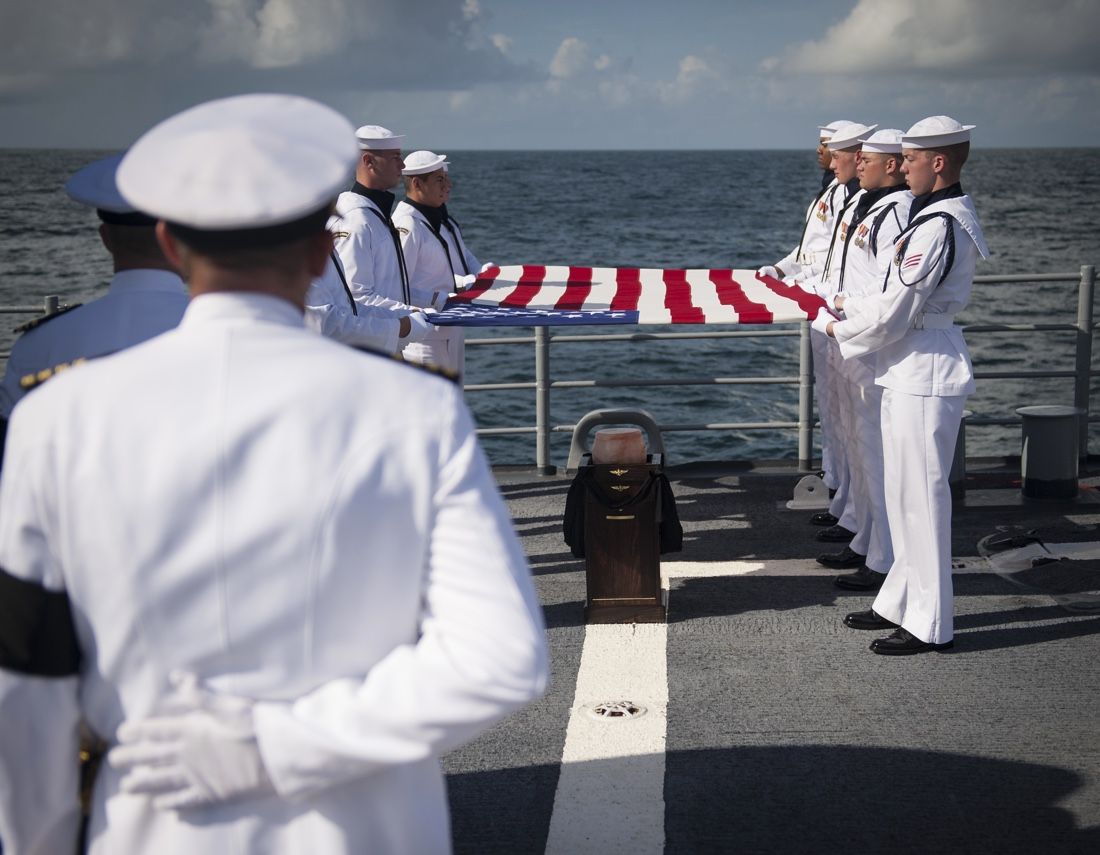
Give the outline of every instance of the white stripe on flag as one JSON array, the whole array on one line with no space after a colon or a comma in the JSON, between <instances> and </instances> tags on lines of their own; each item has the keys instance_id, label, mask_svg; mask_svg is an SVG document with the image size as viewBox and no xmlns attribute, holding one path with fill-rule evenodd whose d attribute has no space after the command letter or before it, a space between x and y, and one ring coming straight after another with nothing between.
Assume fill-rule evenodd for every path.
<instances>
[{"instance_id":1,"label":"white stripe on flag","mask_svg":"<svg viewBox=\"0 0 1100 855\"><path fill-rule=\"evenodd\" d=\"M531 308L544 308L552 309L565 293L569 270L569 266L546 266L542 287L535 295L528 305Z\"/></svg>"},{"instance_id":2,"label":"white stripe on flag","mask_svg":"<svg viewBox=\"0 0 1100 855\"><path fill-rule=\"evenodd\" d=\"M642 269L640 273L641 295L638 305L640 323L653 324L667 324L671 322L671 314L664 304L666 292L666 287L664 283L664 271L660 269Z\"/></svg>"},{"instance_id":3,"label":"white stripe on flag","mask_svg":"<svg viewBox=\"0 0 1100 855\"><path fill-rule=\"evenodd\" d=\"M710 279L710 270L695 269L686 271L686 280L690 286L693 304L697 306L702 310L706 323L734 323L738 321L737 312L730 306L722 304L719 300L716 287Z\"/></svg>"},{"instance_id":4,"label":"white stripe on flag","mask_svg":"<svg viewBox=\"0 0 1100 855\"><path fill-rule=\"evenodd\" d=\"M592 287L588 297L583 304L583 309L591 311L600 311L609 309L617 293L617 286L616 282L617 268L592 268Z\"/></svg>"},{"instance_id":5,"label":"white stripe on flag","mask_svg":"<svg viewBox=\"0 0 1100 855\"><path fill-rule=\"evenodd\" d=\"M795 301L777 294L771 290L762 282L756 278L753 271L733 270L734 282L740 285L747 298L757 303L763 304L774 315L774 321L805 320L805 314Z\"/></svg>"}]
</instances>

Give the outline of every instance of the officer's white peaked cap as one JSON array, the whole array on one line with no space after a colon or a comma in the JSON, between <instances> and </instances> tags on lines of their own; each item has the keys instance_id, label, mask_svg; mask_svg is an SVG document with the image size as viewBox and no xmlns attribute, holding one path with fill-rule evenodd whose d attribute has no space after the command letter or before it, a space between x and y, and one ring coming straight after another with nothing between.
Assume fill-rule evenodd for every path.
<instances>
[{"instance_id":1,"label":"officer's white peaked cap","mask_svg":"<svg viewBox=\"0 0 1100 855\"><path fill-rule=\"evenodd\" d=\"M358 156L353 127L340 113L309 99L293 95L255 94L215 100L190 108L156 125L133 145L118 167L117 182L122 196L137 208L166 221L201 230L234 230L255 229L289 223L326 206L350 180Z\"/></svg>"},{"instance_id":2,"label":"officer's white peaked cap","mask_svg":"<svg viewBox=\"0 0 1100 855\"><path fill-rule=\"evenodd\" d=\"M826 141L830 139L838 128L846 124L850 124L850 120L837 120L819 127L819 138Z\"/></svg>"},{"instance_id":3,"label":"officer's white peaked cap","mask_svg":"<svg viewBox=\"0 0 1100 855\"><path fill-rule=\"evenodd\" d=\"M858 146L861 138L867 136L877 128L877 124L868 126L855 122L848 122L837 127L828 142L829 150L836 151Z\"/></svg>"},{"instance_id":4,"label":"officer's white peaked cap","mask_svg":"<svg viewBox=\"0 0 1100 855\"><path fill-rule=\"evenodd\" d=\"M420 150L407 155L404 159L405 166L402 172L406 176L410 176L426 174L442 168L446 171L448 163L445 155L441 155L425 150Z\"/></svg>"},{"instance_id":5,"label":"officer's white peaked cap","mask_svg":"<svg viewBox=\"0 0 1100 855\"><path fill-rule=\"evenodd\" d=\"M963 125L952 118L943 115L925 118L915 124L904 134L902 142L905 148L922 149L943 147L970 141L970 132L976 125Z\"/></svg>"},{"instance_id":6,"label":"officer's white peaked cap","mask_svg":"<svg viewBox=\"0 0 1100 855\"><path fill-rule=\"evenodd\" d=\"M901 153L903 133L900 129L881 129L860 140L863 152L894 154Z\"/></svg>"},{"instance_id":7,"label":"officer's white peaked cap","mask_svg":"<svg viewBox=\"0 0 1100 855\"><path fill-rule=\"evenodd\" d=\"M123 198L116 185L116 170L125 153L119 153L93 162L83 167L73 174L64 185L65 193L75 201L87 206L114 213L133 213L136 209Z\"/></svg>"},{"instance_id":8,"label":"officer's white peaked cap","mask_svg":"<svg viewBox=\"0 0 1100 855\"><path fill-rule=\"evenodd\" d=\"M360 150L400 150L406 135L397 135L385 127L374 125L363 125L356 130L356 136Z\"/></svg>"}]
</instances>

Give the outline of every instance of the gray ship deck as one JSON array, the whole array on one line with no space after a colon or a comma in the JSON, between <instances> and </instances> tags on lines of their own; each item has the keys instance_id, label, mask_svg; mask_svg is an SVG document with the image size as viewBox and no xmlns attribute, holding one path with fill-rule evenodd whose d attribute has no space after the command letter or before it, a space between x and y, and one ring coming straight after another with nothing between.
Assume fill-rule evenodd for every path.
<instances>
[{"instance_id":1,"label":"gray ship deck","mask_svg":"<svg viewBox=\"0 0 1100 855\"><path fill-rule=\"evenodd\" d=\"M813 556L840 548L815 542L808 512L784 508L798 474L784 466L691 467L671 472L685 534L684 552L665 556L661 567L670 577L667 637L667 710L662 751L644 745L569 764L572 777L564 780L562 757L585 639L583 561L573 559L561 538L561 522L569 477L502 471L497 476L527 550L548 625L554 678L546 697L446 759L456 851L469 853L567 851L694 852L1100 852L1100 612L1069 612L1051 596L1070 589L1100 591L1100 563L1085 567L1067 589L1062 564L1028 576L1031 588L1014 583L977 557L977 541L1003 526L1035 529L1050 542L1100 541L1100 495L1086 477L1080 498L1070 502L1021 500L1013 461L977 461L969 467L967 496L954 513L956 642L953 650L908 657L875 657L866 647L878 633L850 631L840 623L845 612L868 607L872 598L839 590ZM624 739L643 720L603 722L610 742ZM639 683L634 701L648 705L665 688ZM554 794L582 782L585 795L570 806L567 792Z\"/></svg>"}]
</instances>

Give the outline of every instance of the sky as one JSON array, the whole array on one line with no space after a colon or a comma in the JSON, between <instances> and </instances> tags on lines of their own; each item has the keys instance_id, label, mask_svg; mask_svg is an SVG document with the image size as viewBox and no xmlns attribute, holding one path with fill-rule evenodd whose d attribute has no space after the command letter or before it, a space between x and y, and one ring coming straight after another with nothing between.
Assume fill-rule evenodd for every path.
<instances>
[{"instance_id":1,"label":"sky","mask_svg":"<svg viewBox=\"0 0 1100 855\"><path fill-rule=\"evenodd\" d=\"M976 127L973 144L987 147L1100 146L1100 0L584 0L0 0L0 147L124 148L158 121L201 101L248 92L291 92L319 99L344 113L353 124L379 124L408 135L408 147L441 151L495 149L785 149L813 146L819 124L845 119L905 129L926 115L945 114Z\"/></svg>"}]
</instances>

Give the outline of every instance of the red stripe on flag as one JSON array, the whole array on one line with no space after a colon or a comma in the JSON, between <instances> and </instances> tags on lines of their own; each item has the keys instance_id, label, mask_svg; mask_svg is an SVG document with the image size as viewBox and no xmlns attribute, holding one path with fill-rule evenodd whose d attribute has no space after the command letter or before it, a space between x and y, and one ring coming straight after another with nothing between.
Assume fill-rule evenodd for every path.
<instances>
[{"instance_id":1,"label":"red stripe on flag","mask_svg":"<svg viewBox=\"0 0 1100 855\"><path fill-rule=\"evenodd\" d=\"M786 284L770 276L757 273L755 277L774 293L795 302L801 310L805 313L808 320L815 318L820 308L827 306L824 299L815 294L811 294L796 286Z\"/></svg>"},{"instance_id":2,"label":"red stripe on flag","mask_svg":"<svg viewBox=\"0 0 1100 855\"><path fill-rule=\"evenodd\" d=\"M746 323L772 323L774 314L764 305L751 300L746 296L741 285L733 279L732 270L718 270L710 270L709 278L715 286L719 302L733 308L737 313L739 322Z\"/></svg>"},{"instance_id":3,"label":"red stripe on flag","mask_svg":"<svg viewBox=\"0 0 1100 855\"><path fill-rule=\"evenodd\" d=\"M484 295L492 286L500 272L499 266L494 266L479 274L474 283L467 289L447 299L449 303L468 303Z\"/></svg>"},{"instance_id":4,"label":"red stripe on flag","mask_svg":"<svg viewBox=\"0 0 1100 855\"><path fill-rule=\"evenodd\" d=\"M616 292L610 306L612 311L637 311L638 304L641 293L640 270L631 268L618 268L616 274Z\"/></svg>"},{"instance_id":5,"label":"red stripe on flag","mask_svg":"<svg viewBox=\"0 0 1100 855\"><path fill-rule=\"evenodd\" d=\"M693 304L691 291L691 287L687 281L685 271L677 269L667 269L662 273L665 285L665 307L670 311L672 324L705 323L705 318L701 309Z\"/></svg>"},{"instance_id":6,"label":"red stripe on flag","mask_svg":"<svg viewBox=\"0 0 1100 855\"><path fill-rule=\"evenodd\" d=\"M525 265L515 290L499 303L500 307L517 308L526 308L531 301L538 293L542 286L546 271L545 266L535 266Z\"/></svg>"},{"instance_id":7,"label":"red stripe on flag","mask_svg":"<svg viewBox=\"0 0 1100 855\"><path fill-rule=\"evenodd\" d=\"M555 304L555 309L561 311L574 311L581 310L591 291L593 271L591 267L569 267L565 291Z\"/></svg>"}]
</instances>

